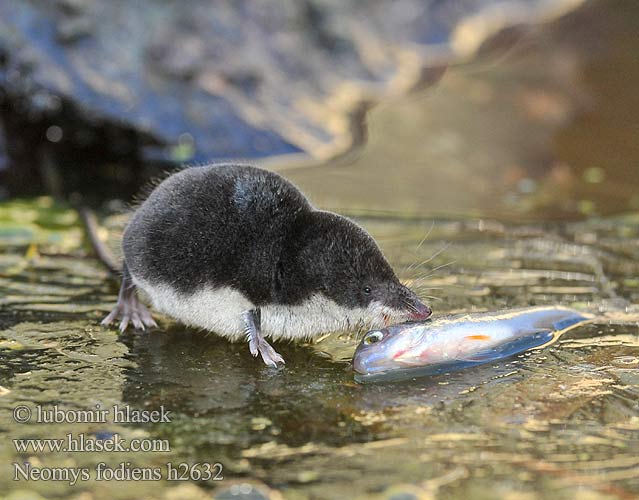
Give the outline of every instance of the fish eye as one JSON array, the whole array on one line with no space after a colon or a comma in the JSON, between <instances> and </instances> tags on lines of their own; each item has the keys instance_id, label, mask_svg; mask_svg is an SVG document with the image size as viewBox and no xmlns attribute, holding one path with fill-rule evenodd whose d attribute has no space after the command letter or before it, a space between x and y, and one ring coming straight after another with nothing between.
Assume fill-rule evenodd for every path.
<instances>
[{"instance_id":1,"label":"fish eye","mask_svg":"<svg viewBox=\"0 0 639 500\"><path fill-rule=\"evenodd\" d=\"M367 286L365 288L364 286L363 292L368 295L372 292L371 288Z\"/></svg>"},{"instance_id":2,"label":"fish eye","mask_svg":"<svg viewBox=\"0 0 639 500\"><path fill-rule=\"evenodd\" d=\"M367 345L371 345L377 343L382 340L384 335L381 331L377 330L367 333L363 340L364 344Z\"/></svg>"}]
</instances>

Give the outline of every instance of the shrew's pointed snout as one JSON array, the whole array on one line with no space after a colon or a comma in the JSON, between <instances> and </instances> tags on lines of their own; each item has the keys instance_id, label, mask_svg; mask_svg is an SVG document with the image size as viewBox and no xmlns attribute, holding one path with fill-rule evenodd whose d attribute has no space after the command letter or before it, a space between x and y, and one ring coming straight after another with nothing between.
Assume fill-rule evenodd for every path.
<instances>
[{"instance_id":1,"label":"shrew's pointed snout","mask_svg":"<svg viewBox=\"0 0 639 500\"><path fill-rule=\"evenodd\" d=\"M414 310L411 315L411 319L417 321L425 320L430 317L432 313L432 309L428 306L422 303L421 301L417 300L414 304Z\"/></svg>"},{"instance_id":2,"label":"shrew's pointed snout","mask_svg":"<svg viewBox=\"0 0 639 500\"><path fill-rule=\"evenodd\" d=\"M431 316L432 312L431 308L422 302L419 298L413 291L406 287L403 287L403 296L404 294L403 302L406 307L410 321L420 321L425 320Z\"/></svg>"}]
</instances>

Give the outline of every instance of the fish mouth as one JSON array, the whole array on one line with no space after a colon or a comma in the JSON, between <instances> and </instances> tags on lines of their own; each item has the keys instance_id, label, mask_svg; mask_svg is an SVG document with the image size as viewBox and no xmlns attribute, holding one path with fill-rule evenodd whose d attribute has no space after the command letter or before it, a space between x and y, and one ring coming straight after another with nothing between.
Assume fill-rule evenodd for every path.
<instances>
[{"instance_id":1,"label":"fish mouth","mask_svg":"<svg viewBox=\"0 0 639 500\"><path fill-rule=\"evenodd\" d=\"M357 373L361 375L366 375L367 373L366 367L362 360L356 357L354 357L353 362L353 370Z\"/></svg>"},{"instance_id":2,"label":"fish mouth","mask_svg":"<svg viewBox=\"0 0 639 500\"><path fill-rule=\"evenodd\" d=\"M357 374L361 376L368 376L382 372L388 371L387 367L380 366L375 363L375 360L368 359L354 358L353 361L353 371Z\"/></svg>"},{"instance_id":3,"label":"fish mouth","mask_svg":"<svg viewBox=\"0 0 639 500\"><path fill-rule=\"evenodd\" d=\"M360 375L368 375L375 372L380 371L380 362L384 362L385 356L382 347L381 352L377 351L371 352L368 348L362 349L358 347L353 356L352 362L353 370Z\"/></svg>"}]
</instances>

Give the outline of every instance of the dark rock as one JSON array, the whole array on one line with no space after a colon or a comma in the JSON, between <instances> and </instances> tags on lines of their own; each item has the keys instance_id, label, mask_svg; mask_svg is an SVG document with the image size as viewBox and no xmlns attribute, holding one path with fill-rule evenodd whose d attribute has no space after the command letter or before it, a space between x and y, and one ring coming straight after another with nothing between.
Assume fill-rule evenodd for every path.
<instances>
[{"instance_id":1,"label":"dark rock","mask_svg":"<svg viewBox=\"0 0 639 500\"><path fill-rule=\"evenodd\" d=\"M446 62L472 56L490 37L512 25L519 26L561 13L561 5L575 6L578 1L510 0L388 1L282 0L275 5L245 0L231 3L196 0L186 4L177 1L127 0L120 2L15 0L0 3L0 86L6 97L0 115L5 127L11 169L26 169L35 181L26 189L15 181L25 175L0 175L0 181L14 193L44 189L37 171L44 147L55 165L66 173L64 191L87 190L84 181L109 178L105 165L123 161L131 168L235 158L262 158L301 152L320 159L345 153L365 137L362 123L365 110L378 100L423 86ZM50 126L60 127L62 138L53 144L44 139ZM125 196L138 186L123 186L115 179L111 188ZM108 181L100 189L108 191ZM77 171L68 177L67 169Z\"/></svg>"}]
</instances>

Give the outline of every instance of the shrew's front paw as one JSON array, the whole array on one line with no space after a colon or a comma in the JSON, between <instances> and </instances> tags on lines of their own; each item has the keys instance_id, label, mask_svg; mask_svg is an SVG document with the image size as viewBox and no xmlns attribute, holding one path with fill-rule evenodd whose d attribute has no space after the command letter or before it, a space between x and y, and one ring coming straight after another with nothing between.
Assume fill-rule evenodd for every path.
<instances>
[{"instance_id":1,"label":"shrew's front paw","mask_svg":"<svg viewBox=\"0 0 639 500\"><path fill-rule=\"evenodd\" d=\"M278 363L285 363L281 355L275 351L265 339L261 331L260 322L261 324L261 312L259 308L245 311L242 316L245 328L245 332L251 354L256 358L259 354L267 366L276 367Z\"/></svg>"},{"instance_id":2,"label":"shrew's front paw","mask_svg":"<svg viewBox=\"0 0 639 500\"><path fill-rule=\"evenodd\" d=\"M278 363L286 364L283 358L279 353L277 353L274 349L266 340L262 338L258 340L253 338L251 338L249 342L249 350L254 357L261 356L263 360L268 366L277 367Z\"/></svg>"}]
</instances>

